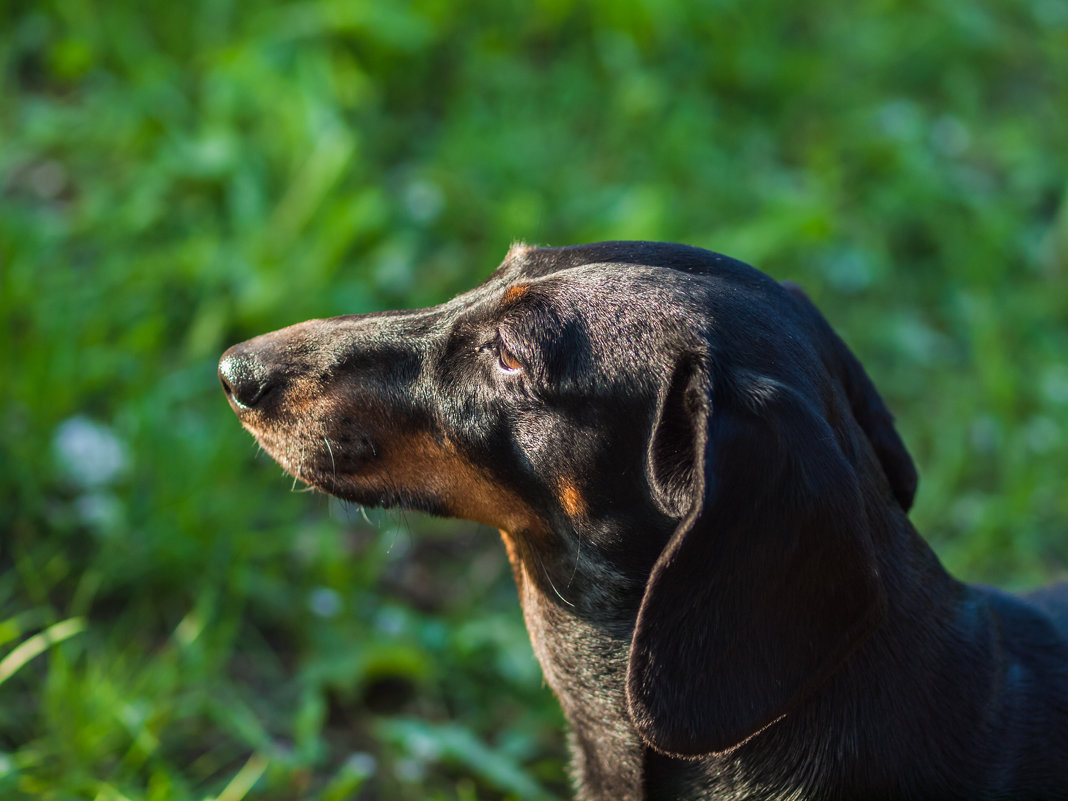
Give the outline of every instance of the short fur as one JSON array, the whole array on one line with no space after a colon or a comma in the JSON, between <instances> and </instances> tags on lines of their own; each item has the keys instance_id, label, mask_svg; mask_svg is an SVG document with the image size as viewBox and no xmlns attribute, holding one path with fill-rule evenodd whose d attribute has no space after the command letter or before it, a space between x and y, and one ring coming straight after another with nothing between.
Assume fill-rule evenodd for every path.
<instances>
[{"instance_id":1,"label":"short fur","mask_svg":"<svg viewBox=\"0 0 1068 801\"><path fill-rule=\"evenodd\" d=\"M312 486L360 504L403 507L476 520L502 529L536 655L569 720L577 796L588 801L692 799L1068 799L1068 592L1062 586L1019 598L953 580L908 521L917 475L888 411L860 364L801 291L718 254L679 245L612 242L553 249L514 247L486 283L440 306L424 310L312 320L231 347L219 365L224 388L241 421L286 469Z\"/></svg>"}]
</instances>

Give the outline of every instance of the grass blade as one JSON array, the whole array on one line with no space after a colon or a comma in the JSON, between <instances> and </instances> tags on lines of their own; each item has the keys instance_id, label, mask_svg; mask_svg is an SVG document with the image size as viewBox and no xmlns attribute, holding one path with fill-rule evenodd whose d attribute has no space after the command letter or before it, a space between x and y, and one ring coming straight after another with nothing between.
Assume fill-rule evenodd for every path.
<instances>
[{"instance_id":1,"label":"grass blade","mask_svg":"<svg viewBox=\"0 0 1068 801\"><path fill-rule=\"evenodd\" d=\"M255 752L214 801L241 801L253 787L267 769L270 760Z\"/></svg>"},{"instance_id":2,"label":"grass blade","mask_svg":"<svg viewBox=\"0 0 1068 801\"><path fill-rule=\"evenodd\" d=\"M85 618L75 617L55 624L41 632L32 636L19 645L0 661L0 685L27 663L50 647L84 631L88 627Z\"/></svg>"}]
</instances>

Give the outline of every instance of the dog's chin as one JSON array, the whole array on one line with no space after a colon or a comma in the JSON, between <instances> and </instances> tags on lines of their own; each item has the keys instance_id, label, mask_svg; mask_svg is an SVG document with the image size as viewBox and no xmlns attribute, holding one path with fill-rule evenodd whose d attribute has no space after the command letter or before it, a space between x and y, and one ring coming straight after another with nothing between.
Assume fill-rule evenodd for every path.
<instances>
[{"instance_id":1,"label":"dog's chin","mask_svg":"<svg viewBox=\"0 0 1068 801\"><path fill-rule=\"evenodd\" d=\"M389 492L377 491L363 485L349 476L339 476L329 473L316 472L310 475L305 475L298 477L311 487L348 503L356 504L368 507L389 508L398 505Z\"/></svg>"},{"instance_id":2,"label":"dog's chin","mask_svg":"<svg viewBox=\"0 0 1068 801\"><path fill-rule=\"evenodd\" d=\"M375 449L368 439L361 438L355 442L344 441L300 428L279 428L255 426L245 422L244 427L252 433L263 451L280 465L289 475L315 488L340 497L355 478L374 471Z\"/></svg>"},{"instance_id":3,"label":"dog's chin","mask_svg":"<svg viewBox=\"0 0 1068 801\"><path fill-rule=\"evenodd\" d=\"M291 427L255 425L243 420L244 427L253 434L263 450L289 474L309 487L347 502L367 507L416 511L439 517L462 517L447 500L429 488L416 486L391 476L387 465L382 463L381 452L367 433L339 435L333 431L329 436L318 433L314 423Z\"/></svg>"},{"instance_id":4,"label":"dog's chin","mask_svg":"<svg viewBox=\"0 0 1068 801\"><path fill-rule=\"evenodd\" d=\"M377 486L378 482L371 476L335 474L328 465L326 470L305 468L300 475L288 471L310 488L331 496L348 503L370 508L397 509L421 512L440 517L455 517L448 508L437 499L394 486Z\"/></svg>"}]
</instances>

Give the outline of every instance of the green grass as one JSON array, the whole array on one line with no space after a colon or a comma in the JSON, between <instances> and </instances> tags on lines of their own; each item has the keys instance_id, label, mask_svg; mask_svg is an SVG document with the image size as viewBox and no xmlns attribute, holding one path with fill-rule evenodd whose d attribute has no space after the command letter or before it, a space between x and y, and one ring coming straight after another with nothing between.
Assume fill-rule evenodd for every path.
<instances>
[{"instance_id":1,"label":"green grass","mask_svg":"<svg viewBox=\"0 0 1068 801\"><path fill-rule=\"evenodd\" d=\"M804 3L754 1L533 3L204 0L149 6L121 0L0 5L0 766L0 797L18 799L535 799L563 795L561 718L532 657L496 534L470 524L356 512L298 492L237 425L216 384L215 361L229 343L309 317L439 302L485 276L515 238L552 245L609 238L675 239L725 252L804 285L867 365L891 406L922 471L915 519L956 573L1018 586L1063 576L1068 559L1068 359L1068 12L1055 0Z\"/></svg>"}]
</instances>

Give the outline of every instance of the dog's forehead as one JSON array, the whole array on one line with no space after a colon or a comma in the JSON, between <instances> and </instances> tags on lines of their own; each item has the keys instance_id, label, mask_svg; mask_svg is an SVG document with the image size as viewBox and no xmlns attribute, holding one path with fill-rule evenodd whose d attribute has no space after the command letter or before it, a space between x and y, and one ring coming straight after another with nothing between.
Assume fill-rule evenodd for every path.
<instances>
[{"instance_id":1,"label":"dog's forehead","mask_svg":"<svg viewBox=\"0 0 1068 801\"><path fill-rule=\"evenodd\" d=\"M777 283L751 266L721 254L689 246L666 243L638 242L602 242L593 244L555 248L535 248L520 244L514 245L491 278L510 288L531 283L546 282L579 287L594 293L623 295L658 290L655 294L685 298L713 293L725 299L738 298L748 295L763 296L780 291Z\"/></svg>"},{"instance_id":2,"label":"dog's forehead","mask_svg":"<svg viewBox=\"0 0 1068 801\"><path fill-rule=\"evenodd\" d=\"M588 264L610 264L665 268L695 274L707 274L741 268L752 271L748 266L721 254L695 247L670 243L633 241L610 241L554 248L548 247L531 247L519 242L510 249L500 269L504 271L514 269L530 277L545 275L570 268Z\"/></svg>"},{"instance_id":3,"label":"dog's forehead","mask_svg":"<svg viewBox=\"0 0 1068 801\"><path fill-rule=\"evenodd\" d=\"M612 242L562 248L515 248L494 275L498 280L502 307L527 295L543 295L565 321L579 321L601 357L662 368L681 353L702 353L726 370L729 361L748 365L752 372L788 379L796 373L816 370L813 332L800 304L779 282L747 264L713 252L687 246L637 242Z\"/></svg>"},{"instance_id":4,"label":"dog's forehead","mask_svg":"<svg viewBox=\"0 0 1068 801\"><path fill-rule=\"evenodd\" d=\"M494 298L505 309L528 294L547 300L562 314L605 326L606 330L617 326L686 327L692 331L741 326L751 328L754 321L763 317L763 324L775 328L790 304L779 283L746 264L712 252L686 246L638 242L611 242L561 248L529 248L515 245L488 283L495 287Z\"/></svg>"},{"instance_id":5,"label":"dog's forehead","mask_svg":"<svg viewBox=\"0 0 1068 801\"><path fill-rule=\"evenodd\" d=\"M508 283L503 298L505 302L519 298L531 289L537 290L538 295L555 300L561 305L595 313L605 311L612 313L667 313L674 303L686 305L704 297L708 291L706 279L672 271L653 265L636 265L611 262L599 262L570 267L525 282L522 277Z\"/></svg>"},{"instance_id":6,"label":"dog's forehead","mask_svg":"<svg viewBox=\"0 0 1068 801\"><path fill-rule=\"evenodd\" d=\"M671 350L667 343L694 340L708 323L708 284L706 279L652 265L611 262L591 262L529 276L521 272L508 277L499 288L493 311L498 318L541 341L552 341L567 331L577 335L591 350L591 354L610 360L617 351L637 348L643 352L651 349L646 358L667 357Z\"/></svg>"}]
</instances>

